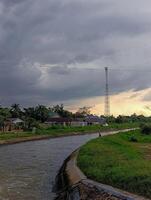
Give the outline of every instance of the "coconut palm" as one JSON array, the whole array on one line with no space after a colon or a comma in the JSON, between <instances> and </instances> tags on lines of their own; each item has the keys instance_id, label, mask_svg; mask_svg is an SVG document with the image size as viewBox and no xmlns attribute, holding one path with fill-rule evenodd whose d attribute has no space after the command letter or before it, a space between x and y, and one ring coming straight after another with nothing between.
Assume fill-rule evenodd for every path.
<instances>
[{"instance_id":1,"label":"coconut palm","mask_svg":"<svg viewBox=\"0 0 151 200\"><path fill-rule=\"evenodd\" d=\"M12 104L11 109L10 111L13 118L21 117L22 113L20 106L21 105L14 103L16 104Z\"/></svg>"}]
</instances>

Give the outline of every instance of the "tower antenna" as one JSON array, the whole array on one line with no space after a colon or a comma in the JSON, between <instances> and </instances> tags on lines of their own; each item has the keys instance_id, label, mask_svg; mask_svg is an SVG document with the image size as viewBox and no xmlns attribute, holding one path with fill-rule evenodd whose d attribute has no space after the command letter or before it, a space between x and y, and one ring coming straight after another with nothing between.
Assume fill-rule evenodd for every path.
<instances>
[{"instance_id":1,"label":"tower antenna","mask_svg":"<svg viewBox=\"0 0 151 200\"><path fill-rule=\"evenodd\" d=\"M108 71L108 67L105 67L105 113L104 113L106 117L110 116L110 107L109 92L109 82Z\"/></svg>"}]
</instances>

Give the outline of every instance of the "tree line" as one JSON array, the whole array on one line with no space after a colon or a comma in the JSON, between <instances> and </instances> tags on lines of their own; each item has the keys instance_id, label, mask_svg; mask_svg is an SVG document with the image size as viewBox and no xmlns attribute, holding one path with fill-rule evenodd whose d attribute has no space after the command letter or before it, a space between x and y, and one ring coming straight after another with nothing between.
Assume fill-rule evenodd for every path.
<instances>
[{"instance_id":1,"label":"tree line","mask_svg":"<svg viewBox=\"0 0 151 200\"><path fill-rule=\"evenodd\" d=\"M0 127L7 119L12 118L20 118L25 121L30 127L30 124L39 123L43 123L48 120L49 116L50 118L50 113L57 113L60 117L67 118L83 118L86 116L91 114L90 109L91 111L91 107L84 106L84 107L78 109L77 112L73 113L65 109L63 104L59 105L56 105L51 107L47 107L43 105L38 105L34 107L20 108L22 107L18 104L12 104L12 106L10 107L4 107L0 106ZM134 114L130 116L126 116L120 115L116 117L112 116L106 117L102 115L102 117L106 118L107 123L120 123L139 122L146 122L151 121L151 117L146 117L142 115L138 115Z\"/></svg>"},{"instance_id":2,"label":"tree line","mask_svg":"<svg viewBox=\"0 0 151 200\"><path fill-rule=\"evenodd\" d=\"M85 116L86 115L90 114L90 108L85 106L86 107L79 108L79 110L75 113L73 113L65 109L63 104L59 105L56 105L51 107L47 107L43 105L38 105L34 107L20 108L22 107L18 104L13 104L9 107L4 107L0 106L0 125L1 127L4 123L4 122L10 118L19 118L25 121L28 125L28 126L32 125L30 124L43 123L49 119L51 113L57 113L60 117L67 118L75 118L79 117L81 118Z\"/></svg>"}]
</instances>

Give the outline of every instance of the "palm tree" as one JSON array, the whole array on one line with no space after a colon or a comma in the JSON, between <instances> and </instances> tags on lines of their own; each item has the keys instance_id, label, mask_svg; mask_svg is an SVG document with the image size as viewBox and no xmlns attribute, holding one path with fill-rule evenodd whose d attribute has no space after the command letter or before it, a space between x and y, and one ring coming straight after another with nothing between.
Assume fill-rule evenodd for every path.
<instances>
[{"instance_id":1,"label":"palm tree","mask_svg":"<svg viewBox=\"0 0 151 200\"><path fill-rule=\"evenodd\" d=\"M36 119L42 122L44 122L48 119L49 115L49 110L47 109L48 108L43 105L38 105L37 107L36 105L35 111L35 115Z\"/></svg>"},{"instance_id":2,"label":"palm tree","mask_svg":"<svg viewBox=\"0 0 151 200\"><path fill-rule=\"evenodd\" d=\"M26 119L28 117L35 118L35 108L33 107L27 107L29 108L24 108L24 113Z\"/></svg>"},{"instance_id":3,"label":"palm tree","mask_svg":"<svg viewBox=\"0 0 151 200\"><path fill-rule=\"evenodd\" d=\"M16 118L21 116L22 114L22 112L20 108L20 105L15 103L16 104L12 104L11 109L11 113L13 118Z\"/></svg>"},{"instance_id":4,"label":"palm tree","mask_svg":"<svg viewBox=\"0 0 151 200\"><path fill-rule=\"evenodd\" d=\"M0 129L4 131L4 125L5 121L11 117L10 109L8 108L4 108L0 107Z\"/></svg>"}]
</instances>

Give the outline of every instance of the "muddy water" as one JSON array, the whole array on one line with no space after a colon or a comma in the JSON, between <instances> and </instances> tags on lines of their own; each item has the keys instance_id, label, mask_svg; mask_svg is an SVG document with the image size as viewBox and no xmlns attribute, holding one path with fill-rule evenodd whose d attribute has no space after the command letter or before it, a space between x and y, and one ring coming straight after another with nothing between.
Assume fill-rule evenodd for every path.
<instances>
[{"instance_id":1,"label":"muddy water","mask_svg":"<svg viewBox=\"0 0 151 200\"><path fill-rule=\"evenodd\" d=\"M52 189L57 173L63 162L66 157L74 150L89 140L96 137L97 135L94 134L92 135L74 136L68 137L45 140L22 143L12 145L2 146L0 148L0 200L50 200L54 199L55 195L52 191Z\"/></svg>"}]
</instances>

